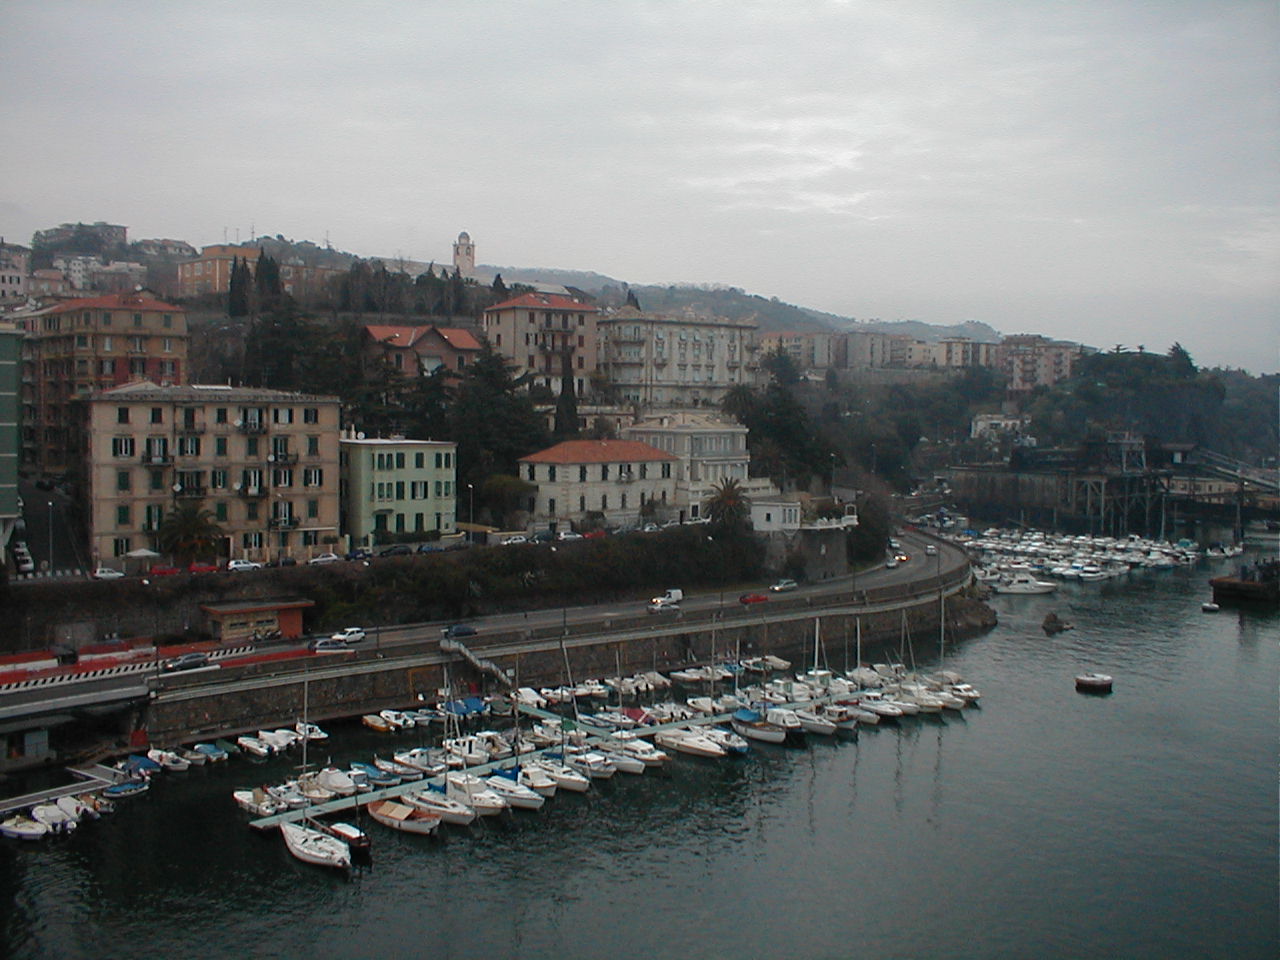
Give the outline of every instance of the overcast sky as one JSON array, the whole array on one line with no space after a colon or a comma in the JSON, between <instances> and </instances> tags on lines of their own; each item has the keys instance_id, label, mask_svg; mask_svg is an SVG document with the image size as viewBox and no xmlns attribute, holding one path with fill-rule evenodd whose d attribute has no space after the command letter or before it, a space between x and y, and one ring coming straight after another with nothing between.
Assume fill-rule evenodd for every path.
<instances>
[{"instance_id":1,"label":"overcast sky","mask_svg":"<svg viewBox=\"0 0 1280 960\"><path fill-rule=\"evenodd\" d=\"M1280 15L1274 2L1135 0L641 3L627 0L404 3L8 3L0 20L0 79L6 123L0 192L0 235L25 244L34 230L72 220L125 223L132 239L173 236L199 245L263 233L324 242L359 255L447 260L458 231L469 230L482 263L595 270L633 283L718 282L859 319L983 320L1002 330L1162 351L1180 340L1198 363L1276 372L1280 345L1280 141Z\"/></svg>"}]
</instances>

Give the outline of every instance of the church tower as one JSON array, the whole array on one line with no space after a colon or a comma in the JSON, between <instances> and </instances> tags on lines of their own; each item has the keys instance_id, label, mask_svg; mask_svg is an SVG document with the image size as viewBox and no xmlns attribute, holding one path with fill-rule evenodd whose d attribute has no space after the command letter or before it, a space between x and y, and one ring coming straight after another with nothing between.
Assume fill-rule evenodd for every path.
<instances>
[{"instance_id":1,"label":"church tower","mask_svg":"<svg viewBox=\"0 0 1280 960\"><path fill-rule=\"evenodd\" d=\"M475 263L475 247L468 233L464 231L459 234L457 240L453 246L453 265L464 278L474 275Z\"/></svg>"}]
</instances>

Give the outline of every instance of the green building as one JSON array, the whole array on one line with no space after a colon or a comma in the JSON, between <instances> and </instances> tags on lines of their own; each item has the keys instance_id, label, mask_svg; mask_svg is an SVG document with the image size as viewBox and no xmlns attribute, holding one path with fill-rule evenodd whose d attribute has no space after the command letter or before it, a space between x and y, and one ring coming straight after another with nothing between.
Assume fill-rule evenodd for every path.
<instances>
[{"instance_id":1,"label":"green building","mask_svg":"<svg viewBox=\"0 0 1280 960\"><path fill-rule=\"evenodd\" d=\"M456 533L456 444L451 442L406 439L400 437L368 439L358 436L343 436L340 442L342 528L353 547L370 547L387 542L394 534L422 534L422 540Z\"/></svg>"}]
</instances>

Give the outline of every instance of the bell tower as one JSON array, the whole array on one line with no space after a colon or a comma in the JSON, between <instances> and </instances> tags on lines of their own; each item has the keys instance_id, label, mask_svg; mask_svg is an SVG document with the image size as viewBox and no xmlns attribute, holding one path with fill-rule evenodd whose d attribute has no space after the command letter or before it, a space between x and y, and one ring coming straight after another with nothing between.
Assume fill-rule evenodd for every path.
<instances>
[{"instance_id":1,"label":"bell tower","mask_svg":"<svg viewBox=\"0 0 1280 960\"><path fill-rule=\"evenodd\" d=\"M463 277L473 276L475 266L475 247L468 233L464 231L459 234L457 240L453 246L453 265Z\"/></svg>"}]
</instances>

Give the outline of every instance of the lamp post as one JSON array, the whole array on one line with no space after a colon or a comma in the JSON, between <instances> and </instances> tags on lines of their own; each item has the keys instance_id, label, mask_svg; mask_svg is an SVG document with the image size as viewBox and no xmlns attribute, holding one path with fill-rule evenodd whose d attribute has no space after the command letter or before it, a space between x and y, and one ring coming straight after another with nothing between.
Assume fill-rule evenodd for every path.
<instances>
[{"instance_id":1,"label":"lamp post","mask_svg":"<svg viewBox=\"0 0 1280 960\"><path fill-rule=\"evenodd\" d=\"M468 483L467 487L469 494L469 503L468 520L469 524L474 524L474 487L472 483Z\"/></svg>"},{"instance_id":2,"label":"lamp post","mask_svg":"<svg viewBox=\"0 0 1280 960\"><path fill-rule=\"evenodd\" d=\"M49 572L52 573L55 567L54 560L53 531L53 515L54 505L53 501L47 501L47 520L48 542L48 564Z\"/></svg>"}]
</instances>

